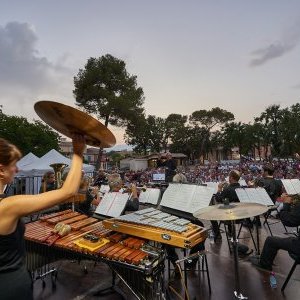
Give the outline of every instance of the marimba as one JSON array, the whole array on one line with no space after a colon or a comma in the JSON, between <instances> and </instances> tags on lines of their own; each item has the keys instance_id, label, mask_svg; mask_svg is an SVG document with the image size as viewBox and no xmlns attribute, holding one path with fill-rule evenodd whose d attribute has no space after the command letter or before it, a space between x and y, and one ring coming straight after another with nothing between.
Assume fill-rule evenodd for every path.
<instances>
[{"instance_id":1,"label":"marimba","mask_svg":"<svg viewBox=\"0 0 300 300\"><path fill-rule=\"evenodd\" d=\"M27 263L28 269L32 272L43 265L47 264L60 259L88 259L105 262L140 299L157 299L157 295L161 293L161 288L163 283L164 253L161 249L154 246L147 240L115 232L104 227L102 222L94 218L86 216L70 210L67 210L42 217L37 221L26 224L26 229L25 236L27 252ZM65 236L58 237L53 232L55 225L60 222L71 226L71 232ZM52 239L57 239L52 246Z\"/></svg>"}]
</instances>

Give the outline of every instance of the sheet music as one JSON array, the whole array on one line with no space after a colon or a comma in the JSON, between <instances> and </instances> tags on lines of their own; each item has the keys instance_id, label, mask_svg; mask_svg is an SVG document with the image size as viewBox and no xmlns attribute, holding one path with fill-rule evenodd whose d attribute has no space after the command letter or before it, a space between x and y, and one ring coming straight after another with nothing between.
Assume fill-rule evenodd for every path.
<instances>
[{"instance_id":1,"label":"sheet music","mask_svg":"<svg viewBox=\"0 0 300 300\"><path fill-rule=\"evenodd\" d=\"M300 183L299 179L292 179L290 180L297 194L299 194L300 192Z\"/></svg>"},{"instance_id":2,"label":"sheet music","mask_svg":"<svg viewBox=\"0 0 300 300\"><path fill-rule=\"evenodd\" d=\"M264 188L238 188L235 190L240 202L245 202L256 203L269 206L270 205L274 205L273 201L271 199Z\"/></svg>"},{"instance_id":3,"label":"sheet music","mask_svg":"<svg viewBox=\"0 0 300 300\"><path fill-rule=\"evenodd\" d=\"M202 208L208 206L210 202L214 192L213 188L205 186L192 185L184 184L169 184L168 188L164 193L160 205L171 208L185 212L193 213Z\"/></svg>"},{"instance_id":4,"label":"sheet music","mask_svg":"<svg viewBox=\"0 0 300 300\"><path fill-rule=\"evenodd\" d=\"M166 190L163 195L160 205L179 210L184 211L186 211L187 205L187 195L184 196L185 200L183 202L182 198L183 198L181 193L180 192L181 186L186 186L188 185L176 184L169 184L168 188Z\"/></svg>"},{"instance_id":5,"label":"sheet music","mask_svg":"<svg viewBox=\"0 0 300 300\"><path fill-rule=\"evenodd\" d=\"M107 216L113 217L117 217L121 215L125 208L129 196L127 193L123 194L118 192L112 192L110 193L106 193L100 202L95 211L95 213L96 213Z\"/></svg>"},{"instance_id":6,"label":"sheet music","mask_svg":"<svg viewBox=\"0 0 300 300\"><path fill-rule=\"evenodd\" d=\"M211 200L214 193L214 189L210 187L204 186L194 186L195 188L195 190L192 196L190 203L190 212L193 213L198 210L208 206Z\"/></svg>"},{"instance_id":7,"label":"sheet music","mask_svg":"<svg viewBox=\"0 0 300 300\"><path fill-rule=\"evenodd\" d=\"M259 200L259 196L255 188L246 188L243 190L245 190L249 198L249 202L254 203L258 203Z\"/></svg>"},{"instance_id":8,"label":"sheet music","mask_svg":"<svg viewBox=\"0 0 300 300\"><path fill-rule=\"evenodd\" d=\"M294 195L297 194L297 191L296 191L294 186L291 180L289 179L281 179L282 182L284 186L286 193L290 195Z\"/></svg>"},{"instance_id":9,"label":"sheet music","mask_svg":"<svg viewBox=\"0 0 300 300\"><path fill-rule=\"evenodd\" d=\"M218 189L218 184L220 183L216 182L207 182L204 184L208 185L206 186L214 189L214 193L217 193Z\"/></svg>"},{"instance_id":10,"label":"sheet music","mask_svg":"<svg viewBox=\"0 0 300 300\"><path fill-rule=\"evenodd\" d=\"M247 186L247 184L245 180L244 179L240 179L239 182L240 185L243 186Z\"/></svg>"},{"instance_id":11,"label":"sheet music","mask_svg":"<svg viewBox=\"0 0 300 300\"><path fill-rule=\"evenodd\" d=\"M270 206L270 205L273 206L274 204L272 200L264 188L256 188L257 191L259 196L259 200L260 198L262 202L258 202L265 205Z\"/></svg>"},{"instance_id":12,"label":"sheet music","mask_svg":"<svg viewBox=\"0 0 300 300\"><path fill-rule=\"evenodd\" d=\"M236 190L235 188L236 195L237 193L238 198L240 201L241 202L250 202L249 196L248 195L246 191L244 190L246 189L241 188L237 188Z\"/></svg>"},{"instance_id":13,"label":"sheet music","mask_svg":"<svg viewBox=\"0 0 300 300\"><path fill-rule=\"evenodd\" d=\"M147 190L146 191L142 191L139 196L139 202L142 203L149 203L155 205L157 205L160 195L160 189L152 188L147 188Z\"/></svg>"}]
</instances>

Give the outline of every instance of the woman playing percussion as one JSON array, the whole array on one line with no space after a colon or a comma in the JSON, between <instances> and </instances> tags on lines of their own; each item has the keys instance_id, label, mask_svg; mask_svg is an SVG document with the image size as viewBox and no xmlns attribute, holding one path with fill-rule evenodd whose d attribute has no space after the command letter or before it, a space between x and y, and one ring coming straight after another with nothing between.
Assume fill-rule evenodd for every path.
<instances>
[{"instance_id":1,"label":"woman playing percussion","mask_svg":"<svg viewBox=\"0 0 300 300\"><path fill-rule=\"evenodd\" d=\"M30 276L24 264L25 256L24 225L21 220L21 217L29 215L33 213L56 205L73 196L77 191L80 183L82 164L82 158L85 145L85 138L81 135L73 135L73 155L71 168L66 180L60 189L55 190L36 195L16 195L5 198L3 193L5 185L11 183L18 170L16 164L20 158L21 154L17 147L5 140L0 138L0 300L17 299L21 299L26 300L33 299L32 285Z\"/></svg>"}]
</instances>

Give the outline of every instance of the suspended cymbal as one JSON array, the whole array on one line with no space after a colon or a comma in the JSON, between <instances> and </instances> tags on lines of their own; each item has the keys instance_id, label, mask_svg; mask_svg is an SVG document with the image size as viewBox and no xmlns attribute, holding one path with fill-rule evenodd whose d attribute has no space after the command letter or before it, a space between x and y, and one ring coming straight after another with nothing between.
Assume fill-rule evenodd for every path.
<instances>
[{"instance_id":1,"label":"suspended cymbal","mask_svg":"<svg viewBox=\"0 0 300 300\"><path fill-rule=\"evenodd\" d=\"M223 221L230 220L235 220L247 218L257 216L267 212L268 207L264 205L255 203L230 203L229 208L222 204L215 205L211 206L201 209L194 214L194 217L201 220L214 220L218 221L219 220Z\"/></svg>"},{"instance_id":2,"label":"suspended cymbal","mask_svg":"<svg viewBox=\"0 0 300 300\"><path fill-rule=\"evenodd\" d=\"M51 127L59 132L64 135L71 138L73 133L77 133L84 134L86 138L86 144L91 146L104 147L111 147L115 145L116 141L115 137L111 131L100 122L91 116L79 110L69 106L57 102L51 101L40 101L35 103L34 108L39 117L46 123Z\"/></svg>"}]
</instances>

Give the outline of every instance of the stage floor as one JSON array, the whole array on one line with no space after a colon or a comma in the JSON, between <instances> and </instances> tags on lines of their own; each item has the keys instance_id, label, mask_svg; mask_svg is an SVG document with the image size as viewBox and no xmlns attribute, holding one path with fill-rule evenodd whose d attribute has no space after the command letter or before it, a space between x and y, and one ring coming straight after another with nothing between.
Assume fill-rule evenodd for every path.
<instances>
[{"instance_id":1,"label":"stage floor","mask_svg":"<svg viewBox=\"0 0 300 300\"><path fill-rule=\"evenodd\" d=\"M65 260L54 263L58 269L58 275L55 289L53 289L50 277L45 279L46 286L44 288L40 279L34 283L34 300L47 299L51 300L68 299L84 300L100 299L99 296L93 296L96 291L111 285L111 273L109 268L105 264L88 261L74 262ZM235 299L233 295L235 288L234 259L230 253L224 232L222 235L222 241L212 244L207 240L205 244L206 249L212 289L212 294L209 293L206 277L202 275L200 283L196 272L192 271L188 271L188 291L190 299L197 299L224 300ZM243 258L239 258L239 271L240 277L241 293L249 299L260 300L267 299L265 300L285 299L289 300L300 299L300 266L297 267L285 290L285 294L281 293L280 289L293 263L293 261L285 251L280 251L277 256L275 263L274 270L277 281L277 289L271 289L269 282L269 274L258 270L252 266L247 257ZM184 299L184 290L180 279L175 279L172 273L169 284L177 290ZM246 244L252 249L254 248L247 229L243 227L240 242ZM279 223L272 226L272 231L274 235L286 237L283 226ZM265 239L269 234L267 227L262 226L259 230L260 232L260 248L261 250ZM119 294L113 293L102 296L101 299L113 300L122 298ZM125 298L130 299L137 299L130 294L122 284L118 282L117 286L123 290ZM181 299L171 291L170 291L171 299ZM182 250L177 250L179 255L183 255ZM210 227L209 222L205 222L205 226ZM292 232L294 228L288 229ZM84 272L86 266L87 273ZM166 268L166 278L168 277Z\"/></svg>"}]
</instances>

